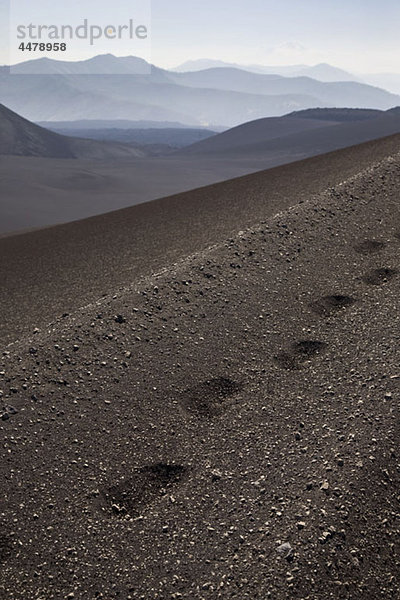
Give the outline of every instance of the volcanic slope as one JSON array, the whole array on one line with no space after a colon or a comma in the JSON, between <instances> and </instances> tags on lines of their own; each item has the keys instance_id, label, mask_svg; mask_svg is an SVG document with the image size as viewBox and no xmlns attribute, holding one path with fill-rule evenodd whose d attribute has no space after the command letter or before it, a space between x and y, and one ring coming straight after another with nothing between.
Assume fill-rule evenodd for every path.
<instances>
[{"instance_id":1,"label":"volcanic slope","mask_svg":"<svg viewBox=\"0 0 400 600\"><path fill-rule=\"evenodd\" d=\"M112 143L69 137L61 135L34 124L0 104L0 155L12 155L28 157L67 158L89 158L93 159L106 158L123 158L145 156L145 152L128 144Z\"/></svg>"},{"instance_id":2,"label":"volcanic slope","mask_svg":"<svg viewBox=\"0 0 400 600\"><path fill-rule=\"evenodd\" d=\"M398 433L400 290L400 153L393 150L345 180L263 220L136 283L103 298L8 347L2 356L2 459L4 492L0 536L3 575L0 584L4 597L20 600L74 598L184 599L365 600L399 598Z\"/></svg>"},{"instance_id":3,"label":"volcanic slope","mask_svg":"<svg viewBox=\"0 0 400 600\"><path fill-rule=\"evenodd\" d=\"M77 222L0 239L0 304L1 308L0 337L4 342L14 340L23 334L46 326L57 318L95 300L103 295L110 294L129 283L168 267L181 258L212 245L244 228L248 227L333 186L367 168L370 164L398 151L400 135L390 137L206 187ZM85 187L79 197L83 203L88 193ZM109 186L110 198L116 198L116 190ZM81 189L85 183L85 178L80 177L77 181ZM66 205L72 205L71 194L64 199ZM3 191L3 197L7 201L7 193Z\"/></svg>"},{"instance_id":4,"label":"volcanic slope","mask_svg":"<svg viewBox=\"0 0 400 600\"><path fill-rule=\"evenodd\" d=\"M303 158L320 154L400 132L400 109L384 111L372 111L352 109L318 109L293 113L283 117L262 119L249 122L198 142L183 150L178 150L176 154L185 152L185 155L236 156L248 157L253 155L264 156L269 158L286 156L287 161L294 157Z\"/></svg>"}]
</instances>

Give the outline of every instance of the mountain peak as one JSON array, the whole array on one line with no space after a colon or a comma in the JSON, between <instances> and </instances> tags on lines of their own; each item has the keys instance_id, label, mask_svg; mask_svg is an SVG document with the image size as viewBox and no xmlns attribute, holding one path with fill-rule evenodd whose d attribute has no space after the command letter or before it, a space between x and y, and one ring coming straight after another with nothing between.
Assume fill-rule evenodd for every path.
<instances>
[{"instance_id":1,"label":"mountain peak","mask_svg":"<svg viewBox=\"0 0 400 600\"><path fill-rule=\"evenodd\" d=\"M118 57L110 53L93 56L93 57L77 61L68 61L52 59L44 57L39 59L31 60L11 66L13 74L29 74L46 75L46 74L73 75L150 75L154 67L141 57L132 56Z\"/></svg>"}]
</instances>

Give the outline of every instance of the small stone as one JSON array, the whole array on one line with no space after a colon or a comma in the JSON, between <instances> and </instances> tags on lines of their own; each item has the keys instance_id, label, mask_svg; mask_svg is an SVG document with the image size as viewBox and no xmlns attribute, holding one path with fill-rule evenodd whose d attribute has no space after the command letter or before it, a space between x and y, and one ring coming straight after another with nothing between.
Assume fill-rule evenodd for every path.
<instances>
[{"instance_id":1,"label":"small stone","mask_svg":"<svg viewBox=\"0 0 400 600\"><path fill-rule=\"evenodd\" d=\"M221 479L223 475L221 471L217 469L215 469L211 471L212 481L217 481Z\"/></svg>"},{"instance_id":2,"label":"small stone","mask_svg":"<svg viewBox=\"0 0 400 600\"><path fill-rule=\"evenodd\" d=\"M327 531L323 532L321 537L319 540L321 544L323 544L327 542L332 536L332 533Z\"/></svg>"},{"instance_id":3,"label":"small stone","mask_svg":"<svg viewBox=\"0 0 400 600\"><path fill-rule=\"evenodd\" d=\"M323 532L322 536L325 538L329 538L331 535L331 533L327 531Z\"/></svg>"},{"instance_id":4,"label":"small stone","mask_svg":"<svg viewBox=\"0 0 400 600\"><path fill-rule=\"evenodd\" d=\"M277 547L276 551L282 556L287 559L291 557L293 553L293 549L290 543L286 542Z\"/></svg>"},{"instance_id":5,"label":"small stone","mask_svg":"<svg viewBox=\"0 0 400 600\"><path fill-rule=\"evenodd\" d=\"M115 318L115 322L121 324L127 321L126 320L122 315L117 315Z\"/></svg>"},{"instance_id":6,"label":"small stone","mask_svg":"<svg viewBox=\"0 0 400 600\"><path fill-rule=\"evenodd\" d=\"M297 524L297 528L300 530L304 529L306 525L307 524L303 521L299 521Z\"/></svg>"}]
</instances>

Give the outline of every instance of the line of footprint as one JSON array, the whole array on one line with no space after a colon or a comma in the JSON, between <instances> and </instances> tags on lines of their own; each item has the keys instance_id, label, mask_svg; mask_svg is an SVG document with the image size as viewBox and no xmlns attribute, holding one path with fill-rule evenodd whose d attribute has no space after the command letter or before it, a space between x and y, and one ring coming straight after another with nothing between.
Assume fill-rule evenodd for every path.
<instances>
[{"instance_id":1,"label":"line of footprint","mask_svg":"<svg viewBox=\"0 0 400 600\"><path fill-rule=\"evenodd\" d=\"M302 340L293 344L289 350L281 352L275 357L275 361L281 368L289 370L295 370L300 368L303 364L308 362L314 357L320 354L329 346L324 342L313 340ZM345 295L327 295L311 303L310 307L313 312L322 317L328 317L341 310L348 308L356 303L358 299ZM362 280L365 284L376 286L382 285L394 278L398 273L397 269L387 268L378 268L370 271L363 276ZM366 240L353 247L356 252L363 255L369 255L378 253L386 247L386 243L376 240Z\"/></svg>"},{"instance_id":2,"label":"line of footprint","mask_svg":"<svg viewBox=\"0 0 400 600\"><path fill-rule=\"evenodd\" d=\"M174 487L188 479L190 471L185 465L159 463L136 469L131 478L119 484L102 488L99 493L98 506L104 514L120 519L131 520L139 516L145 508L170 493ZM237 394L243 389L243 385L225 377L219 377L202 382L187 390L181 395L180 403L186 412L201 419L213 419L221 415L231 404ZM281 352L274 359L279 367L288 370L299 369L327 349L327 343L317 340L301 340L292 344L289 350ZM322 317L328 317L355 304L357 299L344 295L329 295L320 298L310 304L311 311ZM397 275L399 271L389 268L377 268L364 275L361 279L368 285L382 285ZM378 253L386 247L385 243L375 240L365 240L353 248L357 253L367 255Z\"/></svg>"}]
</instances>

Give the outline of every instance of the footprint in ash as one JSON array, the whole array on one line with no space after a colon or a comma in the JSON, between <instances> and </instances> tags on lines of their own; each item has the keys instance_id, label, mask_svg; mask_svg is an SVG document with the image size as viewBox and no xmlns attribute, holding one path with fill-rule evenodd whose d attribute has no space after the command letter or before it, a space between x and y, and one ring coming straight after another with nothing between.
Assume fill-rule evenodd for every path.
<instances>
[{"instance_id":1,"label":"footprint in ash","mask_svg":"<svg viewBox=\"0 0 400 600\"><path fill-rule=\"evenodd\" d=\"M208 419L217 417L221 415L236 403L238 399L237 396L243 388L243 384L226 377L219 377L202 382L195 386L190 388L183 393L180 398L180 403L186 411L199 417Z\"/></svg>"},{"instance_id":2,"label":"footprint in ash","mask_svg":"<svg viewBox=\"0 0 400 600\"><path fill-rule=\"evenodd\" d=\"M388 282L394 278L398 273L397 269L387 268L380 268L371 271L363 276L362 280L368 285L380 286Z\"/></svg>"},{"instance_id":3,"label":"footprint in ash","mask_svg":"<svg viewBox=\"0 0 400 600\"><path fill-rule=\"evenodd\" d=\"M292 345L290 351L280 353L275 358L275 362L282 368L289 370L296 370L326 350L328 346L325 342L314 340L302 340L293 344Z\"/></svg>"},{"instance_id":4,"label":"footprint in ash","mask_svg":"<svg viewBox=\"0 0 400 600\"><path fill-rule=\"evenodd\" d=\"M344 295L328 295L330 296L325 296L311 303L310 307L315 314L326 317L336 313L355 304L356 299L350 296Z\"/></svg>"},{"instance_id":5,"label":"footprint in ash","mask_svg":"<svg viewBox=\"0 0 400 600\"><path fill-rule=\"evenodd\" d=\"M135 470L130 478L128 479L100 490L100 496L98 500L98 507L102 512L110 517L126 520L130 520L140 515L143 510L167 494L186 478L188 473L188 468L182 465L178 464L157 463L157 464L142 467Z\"/></svg>"},{"instance_id":6,"label":"footprint in ash","mask_svg":"<svg viewBox=\"0 0 400 600\"><path fill-rule=\"evenodd\" d=\"M366 255L373 254L377 253L381 251L386 247L386 243L373 239L371 240L365 240L354 247L355 251L360 254Z\"/></svg>"}]
</instances>

